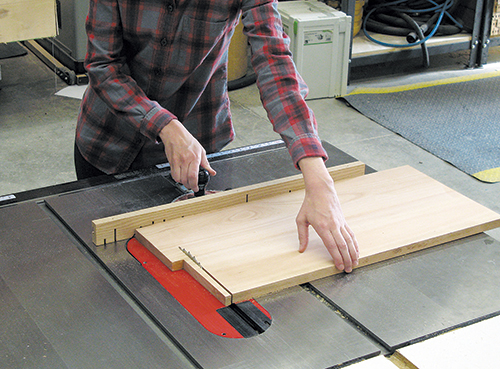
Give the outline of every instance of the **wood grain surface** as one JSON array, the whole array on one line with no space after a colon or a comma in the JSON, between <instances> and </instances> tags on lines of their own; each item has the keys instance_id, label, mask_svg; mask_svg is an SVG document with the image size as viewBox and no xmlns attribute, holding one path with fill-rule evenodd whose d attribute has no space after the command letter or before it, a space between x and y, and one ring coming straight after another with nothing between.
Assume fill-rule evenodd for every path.
<instances>
[{"instance_id":1,"label":"wood grain surface","mask_svg":"<svg viewBox=\"0 0 500 369\"><path fill-rule=\"evenodd\" d=\"M250 202L282 193L286 193L304 188L302 174L292 176L221 192L184 201L171 203L154 207L93 220L92 225L92 240L97 245L127 239L133 236L136 228L148 226L195 214L207 212L233 205ZM330 176L336 181L363 175L365 171L365 165L359 161L340 165L328 169Z\"/></svg>"},{"instance_id":2,"label":"wood grain surface","mask_svg":"<svg viewBox=\"0 0 500 369\"><path fill-rule=\"evenodd\" d=\"M222 207L215 210L171 220L164 223L137 229L136 234L137 239L172 269L184 268L184 260L189 260L189 271L222 302L227 304L261 296L281 289L338 273L329 254L311 227L309 248L302 254L298 252L298 240L295 218L304 198L304 190L297 190L246 203ZM360 246L361 266L384 260L467 236L500 226L500 215L492 211L410 167L406 166L359 177L337 181L336 186L347 221L355 233ZM191 261L181 249L194 256L197 263Z\"/></svg>"}]
</instances>

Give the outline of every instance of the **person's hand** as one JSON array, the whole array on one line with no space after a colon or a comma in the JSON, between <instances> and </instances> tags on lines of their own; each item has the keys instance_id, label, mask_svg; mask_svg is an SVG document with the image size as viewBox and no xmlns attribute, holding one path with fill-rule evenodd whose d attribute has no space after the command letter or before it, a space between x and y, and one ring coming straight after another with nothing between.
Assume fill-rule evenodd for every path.
<instances>
[{"instance_id":1,"label":"person's hand","mask_svg":"<svg viewBox=\"0 0 500 369\"><path fill-rule=\"evenodd\" d=\"M299 252L304 252L308 246L309 234L309 224L314 228L332 257L337 269L351 272L353 267L358 266L359 256L359 248L354 234L346 222L335 190L333 181L320 157L310 157L299 160L299 165L304 177L305 185L305 198L296 220L299 238Z\"/></svg>"},{"instance_id":2,"label":"person's hand","mask_svg":"<svg viewBox=\"0 0 500 369\"><path fill-rule=\"evenodd\" d=\"M200 166L206 169L212 177L217 174L211 167L208 161L205 150L201 145L178 120L174 119L167 124L160 132L159 136L163 143L165 148L165 153L170 165L172 178L177 182L182 184L187 188L196 192L199 190L198 185L198 175Z\"/></svg>"}]
</instances>

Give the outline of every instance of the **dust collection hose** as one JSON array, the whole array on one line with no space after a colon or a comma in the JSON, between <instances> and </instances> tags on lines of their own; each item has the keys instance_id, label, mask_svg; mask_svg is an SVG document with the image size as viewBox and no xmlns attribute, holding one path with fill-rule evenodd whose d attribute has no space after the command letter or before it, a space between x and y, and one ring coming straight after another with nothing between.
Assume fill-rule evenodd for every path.
<instances>
[{"instance_id":1,"label":"dust collection hose","mask_svg":"<svg viewBox=\"0 0 500 369\"><path fill-rule=\"evenodd\" d=\"M463 25L451 15L457 4L457 0L445 0L440 3L436 0L398 0L387 2L382 0L377 3L370 3L368 10L363 22L363 31L367 38L376 43L385 46L396 48L404 48L421 45L423 56L423 64L426 69L429 65L429 56L426 41L435 35L449 35L458 33L462 31ZM408 44L394 44L383 42L374 38L368 31L379 33L406 37ZM444 24L445 22L452 24Z\"/></svg>"}]
</instances>

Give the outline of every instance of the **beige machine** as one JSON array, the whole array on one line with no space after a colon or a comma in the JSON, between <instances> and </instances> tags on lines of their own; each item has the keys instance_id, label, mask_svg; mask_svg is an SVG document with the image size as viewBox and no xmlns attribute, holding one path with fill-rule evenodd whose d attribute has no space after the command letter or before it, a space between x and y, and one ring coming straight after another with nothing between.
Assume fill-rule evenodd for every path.
<instances>
[{"instance_id":1,"label":"beige machine","mask_svg":"<svg viewBox=\"0 0 500 369\"><path fill-rule=\"evenodd\" d=\"M349 62L349 57L351 33L351 17L321 2L315 1L292 1L288 2L280 2L278 7L281 15L285 31L291 40L291 50L293 54L293 58L298 70L308 85L310 91L308 97L310 99L341 96L346 93Z\"/></svg>"}]
</instances>

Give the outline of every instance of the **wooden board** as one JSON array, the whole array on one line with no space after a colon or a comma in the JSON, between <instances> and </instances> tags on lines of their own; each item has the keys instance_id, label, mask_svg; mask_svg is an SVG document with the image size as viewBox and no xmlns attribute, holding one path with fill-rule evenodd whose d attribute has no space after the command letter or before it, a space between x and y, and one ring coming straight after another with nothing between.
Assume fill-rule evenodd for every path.
<instances>
[{"instance_id":1,"label":"wooden board","mask_svg":"<svg viewBox=\"0 0 500 369\"><path fill-rule=\"evenodd\" d=\"M328 253L319 238L311 228L310 244L305 253L298 253L298 243L295 219L305 194L302 190L281 194L255 201L221 208L216 210L138 229L135 234L138 240L173 270L185 267L224 304L257 297L288 287L338 273ZM360 266L380 261L443 243L500 226L500 215L471 200L410 167L406 166L337 182L336 186L347 220L357 237L360 247ZM188 258L181 248L190 253L203 268Z\"/></svg>"},{"instance_id":2,"label":"wooden board","mask_svg":"<svg viewBox=\"0 0 500 369\"><path fill-rule=\"evenodd\" d=\"M0 42L22 41L27 40L57 36L56 7L55 0L0 0Z\"/></svg>"}]
</instances>

